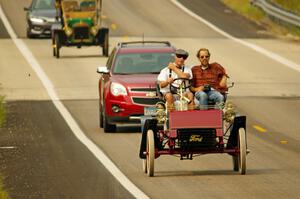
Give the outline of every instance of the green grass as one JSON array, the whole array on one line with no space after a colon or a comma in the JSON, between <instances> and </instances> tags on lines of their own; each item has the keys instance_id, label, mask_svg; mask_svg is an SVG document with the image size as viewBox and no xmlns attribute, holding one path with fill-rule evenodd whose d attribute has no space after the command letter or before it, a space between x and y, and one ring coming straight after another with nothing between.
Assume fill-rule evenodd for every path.
<instances>
[{"instance_id":1,"label":"green grass","mask_svg":"<svg viewBox=\"0 0 300 199\"><path fill-rule=\"evenodd\" d=\"M274 3L294 13L296 13L300 15L300 0L270 0Z\"/></svg>"},{"instance_id":2,"label":"green grass","mask_svg":"<svg viewBox=\"0 0 300 199\"><path fill-rule=\"evenodd\" d=\"M9 199L9 197L7 193L7 191L6 193L3 189L2 179L0 179L0 199Z\"/></svg>"},{"instance_id":3,"label":"green grass","mask_svg":"<svg viewBox=\"0 0 300 199\"><path fill-rule=\"evenodd\" d=\"M6 117L6 112L4 102L4 96L0 96L0 129L5 121ZM4 190L3 185L2 178L0 175L0 199L7 199L9 198L7 192Z\"/></svg>"},{"instance_id":4,"label":"green grass","mask_svg":"<svg viewBox=\"0 0 300 199\"><path fill-rule=\"evenodd\" d=\"M300 28L288 25L284 25L276 23L268 18L264 12L260 9L256 7L250 5L249 0L221 0L222 2L233 10L258 24L263 25L268 31L269 32L275 35L282 36L289 36L299 40L300 36ZM300 0L271 0L277 3L281 2L283 7L288 8L292 8L296 10L300 9Z\"/></svg>"},{"instance_id":5,"label":"green grass","mask_svg":"<svg viewBox=\"0 0 300 199\"><path fill-rule=\"evenodd\" d=\"M259 9L256 8L250 5L249 0L222 0L223 3L240 14L243 15L248 18L257 21L262 20L266 17L265 16L264 12Z\"/></svg>"}]
</instances>

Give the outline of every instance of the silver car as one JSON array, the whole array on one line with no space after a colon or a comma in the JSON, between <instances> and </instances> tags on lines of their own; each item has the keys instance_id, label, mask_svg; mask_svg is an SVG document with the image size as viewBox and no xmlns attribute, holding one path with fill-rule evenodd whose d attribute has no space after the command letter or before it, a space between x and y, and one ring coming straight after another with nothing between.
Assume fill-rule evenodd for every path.
<instances>
[{"instance_id":1,"label":"silver car","mask_svg":"<svg viewBox=\"0 0 300 199\"><path fill-rule=\"evenodd\" d=\"M51 25L56 22L56 17L55 0L32 0L30 7L26 8L25 6L24 10L27 11L27 28L26 33L28 38L33 38L38 36L45 35L50 36L51 34Z\"/></svg>"}]
</instances>

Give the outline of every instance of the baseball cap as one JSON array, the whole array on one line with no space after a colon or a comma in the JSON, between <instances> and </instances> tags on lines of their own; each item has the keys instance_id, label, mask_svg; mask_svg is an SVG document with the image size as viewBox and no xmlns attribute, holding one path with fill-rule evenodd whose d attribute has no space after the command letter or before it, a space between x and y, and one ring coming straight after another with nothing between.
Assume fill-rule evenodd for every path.
<instances>
[{"instance_id":1,"label":"baseball cap","mask_svg":"<svg viewBox=\"0 0 300 199\"><path fill-rule=\"evenodd\" d=\"M182 49L177 49L175 52L176 55L184 55L189 56L189 53L186 51Z\"/></svg>"}]
</instances>

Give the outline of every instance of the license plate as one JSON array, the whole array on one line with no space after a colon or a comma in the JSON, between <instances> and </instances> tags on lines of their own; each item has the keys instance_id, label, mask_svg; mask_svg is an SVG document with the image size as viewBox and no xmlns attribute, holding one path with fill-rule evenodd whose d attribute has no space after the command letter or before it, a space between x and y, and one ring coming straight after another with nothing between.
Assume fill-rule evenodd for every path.
<instances>
[{"instance_id":1,"label":"license plate","mask_svg":"<svg viewBox=\"0 0 300 199\"><path fill-rule=\"evenodd\" d=\"M155 116L156 114L156 107L144 107L144 115L148 115Z\"/></svg>"}]
</instances>

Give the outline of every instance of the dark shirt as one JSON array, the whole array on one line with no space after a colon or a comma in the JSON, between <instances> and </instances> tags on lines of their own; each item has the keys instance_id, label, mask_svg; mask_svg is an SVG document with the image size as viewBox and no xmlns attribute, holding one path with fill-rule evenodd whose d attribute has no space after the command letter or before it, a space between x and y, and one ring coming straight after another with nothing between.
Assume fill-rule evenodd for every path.
<instances>
[{"instance_id":1,"label":"dark shirt","mask_svg":"<svg viewBox=\"0 0 300 199\"><path fill-rule=\"evenodd\" d=\"M228 77L226 73L225 74L225 70L220 64L216 63L211 63L207 69L203 70L200 65L195 66L192 68L193 80L193 87L198 87L207 84L211 85L211 87L221 92L224 92L228 90L226 86L225 88L220 87L219 83L224 75Z\"/></svg>"}]
</instances>

